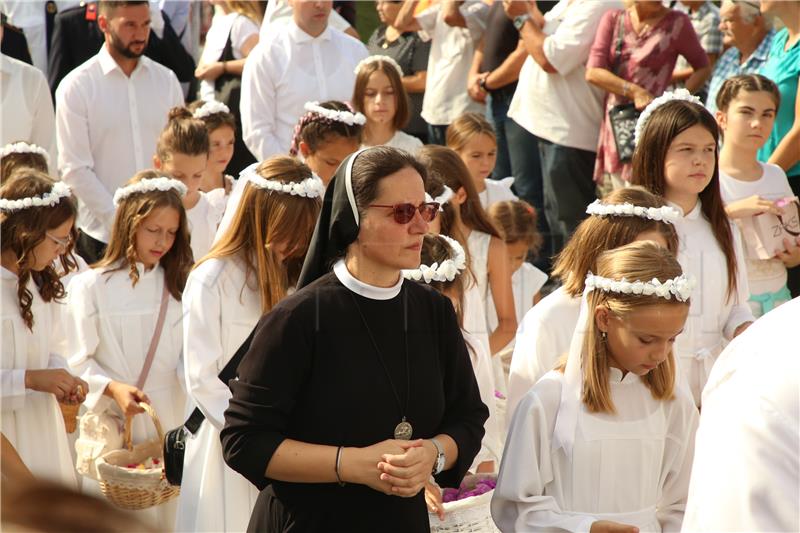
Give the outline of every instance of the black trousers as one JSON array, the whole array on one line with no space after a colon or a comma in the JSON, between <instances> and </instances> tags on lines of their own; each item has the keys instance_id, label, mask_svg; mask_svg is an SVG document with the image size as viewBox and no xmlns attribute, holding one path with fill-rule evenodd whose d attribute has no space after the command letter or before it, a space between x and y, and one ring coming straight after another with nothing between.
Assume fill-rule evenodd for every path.
<instances>
[{"instance_id":1,"label":"black trousers","mask_svg":"<svg viewBox=\"0 0 800 533\"><path fill-rule=\"evenodd\" d=\"M76 252L90 265L100 260L104 255L107 244L94 238L80 230L79 230L75 248Z\"/></svg>"}]
</instances>

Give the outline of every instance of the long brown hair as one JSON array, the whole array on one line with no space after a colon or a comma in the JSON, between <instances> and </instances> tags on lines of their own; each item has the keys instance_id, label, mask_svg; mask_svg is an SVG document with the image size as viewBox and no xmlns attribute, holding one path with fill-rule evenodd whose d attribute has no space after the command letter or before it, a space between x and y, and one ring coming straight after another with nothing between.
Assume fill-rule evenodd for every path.
<instances>
[{"instance_id":1,"label":"long brown hair","mask_svg":"<svg viewBox=\"0 0 800 533\"><path fill-rule=\"evenodd\" d=\"M726 214L720 193L718 156L719 130L715 119L702 105L686 101L672 100L655 109L649 118L635 149L632 162L632 183L642 186L656 194L664 196L666 191L665 164L667 153L675 137L692 126L701 125L711 134L715 142L715 163L711 181L699 195L702 213L709 222L713 233L726 258L728 299L735 293L737 286L737 265L730 222Z\"/></svg>"},{"instance_id":2,"label":"long brown hair","mask_svg":"<svg viewBox=\"0 0 800 533\"><path fill-rule=\"evenodd\" d=\"M46 174L49 172L47 159L42 154L34 152L15 153L7 154L0 159L0 186L11 178L15 171L26 168L35 170Z\"/></svg>"},{"instance_id":3,"label":"long brown hair","mask_svg":"<svg viewBox=\"0 0 800 533\"><path fill-rule=\"evenodd\" d=\"M395 114L392 120L392 125L395 130L403 129L407 125L410 118L410 103L408 94L403 85L401 77L396 68L391 64L383 60L374 60L361 66L361 68L357 71L352 100L353 107L356 111L364 113L364 102L366 89L370 76L375 72L379 70L385 74L389 80L395 95L396 105L396 109Z\"/></svg>"},{"instance_id":4,"label":"long brown hair","mask_svg":"<svg viewBox=\"0 0 800 533\"><path fill-rule=\"evenodd\" d=\"M265 190L247 182L244 189L241 201L227 230L209 252L198 264L209 259L238 258L245 264L247 281L257 280L261 298L262 313L266 313L286 296L289 287L296 284L321 206L321 198L309 198ZM288 156L276 156L261 163L256 171L263 179L289 183L298 183L312 176L311 170L304 164ZM279 260L273 248L276 243L284 244L289 253L283 263Z\"/></svg>"},{"instance_id":5,"label":"long brown hair","mask_svg":"<svg viewBox=\"0 0 800 533\"><path fill-rule=\"evenodd\" d=\"M73 197L62 197L57 204L50 206L32 207L16 211L0 213L0 249L4 252L11 250L16 257L16 264L18 271L17 294L22 319L28 328L32 329L34 322L32 307L33 295L27 288L29 280L33 280L43 300L47 302L64 298L65 292L59 274L52 264L39 271L33 271L32 266L36 259L33 253L34 248L47 238L46 232L59 226L71 218L76 219L77 209ZM29 169L20 169L14 175L0 190L0 198L11 200L41 196L52 191L55 182L42 172ZM75 268L74 260L70 260L72 243L59 258L64 274ZM75 242L77 233L74 224L70 232L71 242Z\"/></svg>"},{"instance_id":6,"label":"long brown hair","mask_svg":"<svg viewBox=\"0 0 800 533\"><path fill-rule=\"evenodd\" d=\"M681 275L682 271L680 264L671 252L649 241L632 242L617 249L603 251L597 258L596 274L610 279L634 281L649 281L655 278L663 282ZM606 343L602 338L593 312L588 321L583 350L584 357L582 362L584 379L582 399L590 412L615 413L609 383L609 356ZM593 310L600 306L606 307L611 314L623 320L641 307L655 305L689 305L689 301L681 302L675 299L668 300L654 295L648 296L595 290L587 298L588 308ZM673 398L676 378L676 363L671 349L666 360L644 376L640 378L649 389L654 399L669 400Z\"/></svg>"},{"instance_id":7,"label":"long brown hair","mask_svg":"<svg viewBox=\"0 0 800 533\"><path fill-rule=\"evenodd\" d=\"M146 218L156 209L168 207L175 209L179 214L179 227L173 244L169 251L160 259L159 264L164 270L165 282L170 293L176 300L180 301L189 270L193 262L192 253L189 242L188 223L180 194L174 188L165 191L157 190L133 194L121 200L117 208L109 242L104 255L92 268L107 269L107 274L128 267L130 279L134 288L139 279L139 271L137 265L138 257L136 251L136 232ZM143 180L161 177L155 170L146 170L137 173L125 185L132 185Z\"/></svg>"}]
</instances>

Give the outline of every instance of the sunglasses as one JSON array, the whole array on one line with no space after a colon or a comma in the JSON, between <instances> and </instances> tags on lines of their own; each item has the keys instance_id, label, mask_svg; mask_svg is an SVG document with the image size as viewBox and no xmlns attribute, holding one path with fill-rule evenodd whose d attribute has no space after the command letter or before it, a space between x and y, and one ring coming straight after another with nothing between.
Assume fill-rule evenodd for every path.
<instances>
[{"instance_id":1,"label":"sunglasses","mask_svg":"<svg viewBox=\"0 0 800 533\"><path fill-rule=\"evenodd\" d=\"M393 216L395 221L399 224L407 224L413 219L416 212L418 211L425 222L431 222L435 217L438 212L440 204L436 202L426 202L416 206L410 203L401 203L392 205L372 204L367 207L389 208L393 210Z\"/></svg>"},{"instance_id":2,"label":"sunglasses","mask_svg":"<svg viewBox=\"0 0 800 533\"><path fill-rule=\"evenodd\" d=\"M67 250L72 243L72 239L71 235L66 239L62 239L53 235L46 231L45 235L49 238L62 248L62 249Z\"/></svg>"}]
</instances>

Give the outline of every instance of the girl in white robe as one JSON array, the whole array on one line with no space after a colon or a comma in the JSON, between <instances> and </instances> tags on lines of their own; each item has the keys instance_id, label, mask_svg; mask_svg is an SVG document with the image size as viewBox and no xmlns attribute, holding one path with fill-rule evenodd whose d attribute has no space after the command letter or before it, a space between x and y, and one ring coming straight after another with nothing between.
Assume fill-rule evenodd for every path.
<instances>
[{"instance_id":1,"label":"girl in white robe","mask_svg":"<svg viewBox=\"0 0 800 533\"><path fill-rule=\"evenodd\" d=\"M0 314L0 351L2 362L2 410L0 429L35 477L55 481L76 489L76 479L63 418L57 402L81 403L88 388L87 383L69 373L53 339L54 313L58 300L65 296L64 288L54 267L57 258L64 271L68 269L67 257L75 237L74 223L77 211L67 185L54 182L41 172L24 169L0 189L0 240L2 247L0 274L1 299Z\"/></svg>"},{"instance_id":2,"label":"girl in white robe","mask_svg":"<svg viewBox=\"0 0 800 533\"><path fill-rule=\"evenodd\" d=\"M676 385L676 367L671 348L688 315L691 282L681 275L680 265L669 251L651 242L636 242L601 254L593 268L599 276L587 275L580 326L574 335L566 365L545 375L524 398L514 414L492 503L492 517L501 531L607 531L609 526L636 528L641 532L680 531L688 490L698 413L686 389Z\"/></svg>"},{"instance_id":3,"label":"girl in white robe","mask_svg":"<svg viewBox=\"0 0 800 533\"><path fill-rule=\"evenodd\" d=\"M182 362L182 321L181 296L192 260L185 214L181 199L187 188L177 180L161 177L153 171L141 171L113 196L117 207L111 240L104 256L91 270L77 275L70 281L65 316L65 326L70 367L90 383L85 408L98 413L110 410L118 416L133 416L132 439L134 444L158 438L153 423L143 411L138 402L150 403L164 428L170 429L182 423L186 408ZM163 530L173 530L176 501L172 501L136 513ZM143 369L164 296L167 300L166 315L151 367L142 388L135 386ZM83 484L84 492L99 493L99 484L86 477Z\"/></svg>"},{"instance_id":4,"label":"girl in white robe","mask_svg":"<svg viewBox=\"0 0 800 533\"><path fill-rule=\"evenodd\" d=\"M259 492L255 486L224 463L219 434L224 424L224 413L232 396L228 386L217 377L249 335L262 315L268 312L295 285L319 211L324 187L320 178L313 178L308 167L292 158L278 156L246 171L255 175L243 176L247 181L241 202L229 228L207 257L196 266L189 276L183 298L185 377L192 406L200 409L205 418L198 431L187 439L182 483L176 527L176 531L245 531ZM305 196L280 190L283 184L305 182L306 186ZM259 239L264 236L267 246Z\"/></svg>"},{"instance_id":5,"label":"girl in white robe","mask_svg":"<svg viewBox=\"0 0 800 533\"><path fill-rule=\"evenodd\" d=\"M535 305L521 320L517 333L510 368L508 390L507 422L510 423L515 408L537 381L556 366L558 359L567 353L576 326L585 277L600 253L639 240L650 240L676 253L678 248L677 235L673 224L668 221L677 218L679 212L667 206L663 199L639 187L628 187L611 192L600 202L596 202L587 208L588 218L581 223L555 260L552 275L563 284ZM640 208L639 215L617 213L617 207L627 204ZM671 213L671 219L662 216L663 210Z\"/></svg>"},{"instance_id":6,"label":"girl in white robe","mask_svg":"<svg viewBox=\"0 0 800 533\"><path fill-rule=\"evenodd\" d=\"M199 261L211 248L219 224L223 216L224 202L214 194L212 202L200 189L208 163L210 146L208 133L204 121L194 117L192 111L185 107L176 107L170 110L168 121L159 138L153 162L155 168L180 181L188 188L183 198L194 260Z\"/></svg>"},{"instance_id":7,"label":"girl in white robe","mask_svg":"<svg viewBox=\"0 0 800 533\"><path fill-rule=\"evenodd\" d=\"M715 360L727 343L755 320L748 304L749 290L741 239L725 212L721 196L718 162L719 129L714 117L684 89L673 93L666 93L648 106L637 123L637 146L633 160L633 181L662 196L682 213L676 223L680 244L678 258L685 271L696 278L702 291L693 301L691 311L684 331L676 343L676 352L696 404L700 405L702 391Z\"/></svg>"},{"instance_id":8,"label":"girl in white robe","mask_svg":"<svg viewBox=\"0 0 800 533\"><path fill-rule=\"evenodd\" d=\"M220 213L224 213L227 201L235 184L234 177L224 173L233 157L236 138L236 119L225 104L214 100L206 101L199 100L192 103L188 106L194 118L202 121L206 127L209 140L209 148L208 161L199 188L205 195L208 200Z\"/></svg>"}]
</instances>

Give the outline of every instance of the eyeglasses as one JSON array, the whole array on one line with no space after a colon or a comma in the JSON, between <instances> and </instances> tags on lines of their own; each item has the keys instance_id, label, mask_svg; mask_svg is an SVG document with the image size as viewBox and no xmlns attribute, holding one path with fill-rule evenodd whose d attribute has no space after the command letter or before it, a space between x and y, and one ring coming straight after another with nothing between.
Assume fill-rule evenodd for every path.
<instances>
[{"instance_id":1,"label":"eyeglasses","mask_svg":"<svg viewBox=\"0 0 800 533\"><path fill-rule=\"evenodd\" d=\"M436 202L426 202L416 206L410 203L402 203L390 205L372 204L367 207L389 208L393 210L393 216L395 221L399 224L407 224L412 220L417 210L425 222L431 222L435 217L438 212L440 204Z\"/></svg>"},{"instance_id":2,"label":"eyeglasses","mask_svg":"<svg viewBox=\"0 0 800 533\"><path fill-rule=\"evenodd\" d=\"M72 243L72 238L71 234L67 239L62 239L53 235L46 231L46 236L52 240L62 248L62 249L67 250Z\"/></svg>"}]
</instances>

